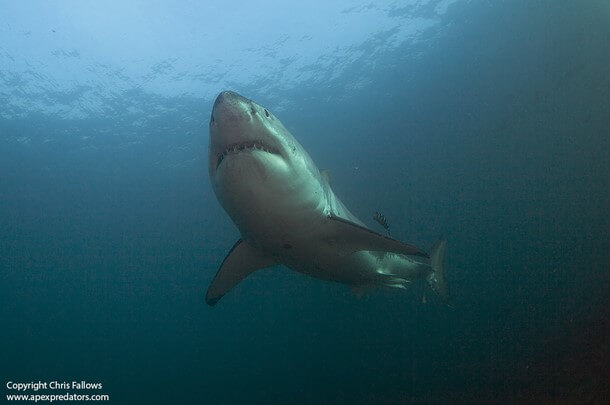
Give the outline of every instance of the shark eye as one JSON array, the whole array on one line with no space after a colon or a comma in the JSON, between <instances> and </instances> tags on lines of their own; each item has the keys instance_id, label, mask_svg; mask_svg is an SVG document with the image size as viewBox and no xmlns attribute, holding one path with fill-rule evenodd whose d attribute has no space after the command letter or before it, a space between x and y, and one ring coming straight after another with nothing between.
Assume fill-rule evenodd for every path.
<instances>
[{"instance_id":1,"label":"shark eye","mask_svg":"<svg viewBox=\"0 0 610 405\"><path fill-rule=\"evenodd\" d=\"M270 115L268 111L269 110L264 109L264 110L266 117L269 117Z\"/></svg>"}]
</instances>

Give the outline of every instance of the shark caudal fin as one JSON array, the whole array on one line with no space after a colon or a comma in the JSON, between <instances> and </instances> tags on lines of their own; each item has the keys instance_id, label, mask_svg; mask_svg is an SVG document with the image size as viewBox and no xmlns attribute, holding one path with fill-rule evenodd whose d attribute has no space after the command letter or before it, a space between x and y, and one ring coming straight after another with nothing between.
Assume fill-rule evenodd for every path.
<instances>
[{"instance_id":1,"label":"shark caudal fin","mask_svg":"<svg viewBox=\"0 0 610 405\"><path fill-rule=\"evenodd\" d=\"M447 245L447 240L442 236L439 241L435 244L430 253L430 263L432 270L428 275L426 279L432 290L446 303L448 303L449 293L446 279L444 262Z\"/></svg>"}]
</instances>

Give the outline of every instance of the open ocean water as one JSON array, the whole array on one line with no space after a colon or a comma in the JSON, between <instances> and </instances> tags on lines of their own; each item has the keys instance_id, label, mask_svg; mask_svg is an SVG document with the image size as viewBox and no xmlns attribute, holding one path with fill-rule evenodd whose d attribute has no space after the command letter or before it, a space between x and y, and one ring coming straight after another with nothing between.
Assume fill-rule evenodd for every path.
<instances>
[{"instance_id":1,"label":"open ocean water","mask_svg":"<svg viewBox=\"0 0 610 405\"><path fill-rule=\"evenodd\" d=\"M0 2L0 375L2 404L12 395L107 395L114 404L338 403L359 404L609 404L610 136L610 3L606 0L477 1L457 0L259 2L81 1L35 2L8 0ZM448 238L447 274L454 307L444 306L422 281L407 290L378 289L358 299L347 286L311 279L281 266L252 274L212 308L203 299L218 266L240 235L213 195L207 171L208 125L213 100L221 90L233 90L269 108L298 139L321 169L330 169L334 189L346 205L373 229L383 231L370 217L375 210L384 213L396 238L429 249L442 233ZM16 383L45 383L47 388L18 390ZM102 386L73 386L81 381Z\"/></svg>"}]
</instances>

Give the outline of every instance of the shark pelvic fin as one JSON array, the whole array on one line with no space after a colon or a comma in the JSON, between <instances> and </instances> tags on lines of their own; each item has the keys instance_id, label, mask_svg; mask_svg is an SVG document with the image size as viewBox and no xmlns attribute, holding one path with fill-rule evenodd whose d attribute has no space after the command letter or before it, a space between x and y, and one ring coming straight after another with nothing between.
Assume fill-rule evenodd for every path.
<instances>
[{"instance_id":1,"label":"shark pelvic fin","mask_svg":"<svg viewBox=\"0 0 610 405\"><path fill-rule=\"evenodd\" d=\"M215 305L220 299L226 293L251 273L257 270L272 266L277 263L272 259L265 256L257 249L253 247L246 241L239 239L226 256L207 291L205 299L207 304L211 306Z\"/></svg>"},{"instance_id":2,"label":"shark pelvic fin","mask_svg":"<svg viewBox=\"0 0 610 405\"><path fill-rule=\"evenodd\" d=\"M363 251L361 250L388 252L406 255L412 255L424 257L429 257L427 253L416 247L373 231L365 227L345 219L334 215L328 216L327 231L325 236L328 241L337 243L345 246L354 251Z\"/></svg>"}]
</instances>

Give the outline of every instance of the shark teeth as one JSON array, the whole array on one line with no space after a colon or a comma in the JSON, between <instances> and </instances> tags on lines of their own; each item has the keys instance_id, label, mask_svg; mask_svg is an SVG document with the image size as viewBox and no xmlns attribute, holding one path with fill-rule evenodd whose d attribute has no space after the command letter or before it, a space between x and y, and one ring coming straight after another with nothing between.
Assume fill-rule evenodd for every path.
<instances>
[{"instance_id":1,"label":"shark teeth","mask_svg":"<svg viewBox=\"0 0 610 405\"><path fill-rule=\"evenodd\" d=\"M235 143L229 145L224 149L222 153L218 155L217 164L217 168L226 156L230 154L242 152L248 150L258 150L274 154L279 154L279 151L275 148L265 144L259 141L249 141L245 142Z\"/></svg>"}]
</instances>

